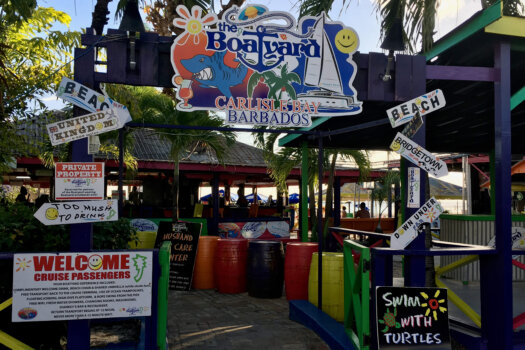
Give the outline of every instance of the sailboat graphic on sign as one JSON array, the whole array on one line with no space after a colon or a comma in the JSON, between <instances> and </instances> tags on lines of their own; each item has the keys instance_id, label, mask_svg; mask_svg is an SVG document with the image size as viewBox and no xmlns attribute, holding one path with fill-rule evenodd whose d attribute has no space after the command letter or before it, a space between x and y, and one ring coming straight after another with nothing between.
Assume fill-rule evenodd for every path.
<instances>
[{"instance_id":1,"label":"sailboat graphic on sign","mask_svg":"<svg viewBox=\"0 0 525 350\"><path fill-rule=\"evenodd\" d=\"M320 53L320 57L308 57L305 62L304 85L318 87L322 90L311 90L306 93L297 94L297 99L304 103L320 103L319 110L331 110L335 109L352 111L361 106L361 102L355 102L354 97L344 95L340 72L332 45L324 29L325 19L324 12L315 23L312 35L312 39L321 44Z\"/></svg>"}]
</instances>

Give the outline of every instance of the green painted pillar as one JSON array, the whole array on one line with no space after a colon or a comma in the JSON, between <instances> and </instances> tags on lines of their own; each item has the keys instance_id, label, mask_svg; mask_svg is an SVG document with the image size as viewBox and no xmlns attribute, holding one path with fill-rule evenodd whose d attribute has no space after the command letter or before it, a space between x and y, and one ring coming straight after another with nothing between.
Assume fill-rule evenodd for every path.
<instances>
[{"instance_id":1,"label":"green painted pillar","mask_svg":"<svg viewBox=\"0 0 525 350\"><path fill-rule=\"evenodd\" d=\"M302 143L302 152L301 175L301 189L300 193L301 208L300 206L301 214L301 236L302 242L308 242L308 149L306 141Z\"/></svg>"}]
</instances>

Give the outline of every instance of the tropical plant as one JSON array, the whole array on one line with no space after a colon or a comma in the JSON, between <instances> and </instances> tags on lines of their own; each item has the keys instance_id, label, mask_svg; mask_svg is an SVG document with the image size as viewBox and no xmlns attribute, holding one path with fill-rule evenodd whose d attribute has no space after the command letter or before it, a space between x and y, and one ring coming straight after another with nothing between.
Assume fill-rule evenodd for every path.
<instances>
[{"instance_id":1,"label":"tropical plant","mask_svg":"<svg viewBox=\"0 0 525 350\"><path fill-rule=\"evenodd\" d=\"M376 232L382 232L380 224L381 222L382 213L389 207L387 206L382 210L382 203L388 200L392 193L392 186L400 183L400 176L399 171L390 170L385 173L382 177L377 180L371 194L372 200L378 202L379 212L379 217Z\"/></svg>"}]
</instances>

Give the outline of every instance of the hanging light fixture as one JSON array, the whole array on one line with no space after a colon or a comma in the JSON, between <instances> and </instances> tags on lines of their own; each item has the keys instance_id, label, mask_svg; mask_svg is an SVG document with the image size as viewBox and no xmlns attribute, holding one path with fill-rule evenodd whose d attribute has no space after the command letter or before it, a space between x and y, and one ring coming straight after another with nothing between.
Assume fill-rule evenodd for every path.
<instances>
[{"instance_id":1,"label":"hanging light fixture","mask_svg":"<svg viewBox=\"0 0 525 350\"><path fill-rule=\"evenodd\" d=\"M136 58L135 53L136 39L140 36L140 32L141 33L145 32L145 28L140 14L137 0L128 0L126 4L124 9L124 13L118 30L127 31L130 42L129 41L130 57L129 62L131 70L135 70L136 66ZM139 36L136 36L138 32Z\"/></svg>"},{"instance_id":2,"label":"hanging light fixture","mask_svg":"<svg viewBox=\"0 0 525 350\"><path fill-rule=\"evenodd\" d=\"M405 51L405 46L403 38L403 26L401 18L395 18L392 24L386 33L385 38L383 42L380 47L383 49L388 50L388 57L387 66L385 72L381 77L384 82L392 79L390 72L392 65L394 57L394 51Z\"/></svg>"}]
</instances>

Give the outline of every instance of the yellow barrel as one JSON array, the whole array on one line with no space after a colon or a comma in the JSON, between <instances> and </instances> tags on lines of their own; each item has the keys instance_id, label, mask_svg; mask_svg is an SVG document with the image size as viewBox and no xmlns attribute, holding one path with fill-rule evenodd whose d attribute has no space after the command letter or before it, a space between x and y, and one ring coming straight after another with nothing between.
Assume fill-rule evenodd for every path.
<instances>
[{"instance_id":1,"label":"yellow barrel","mask_svg":"<svg viewBox=\"0 0 525 350\"><path fill-rule=\"evenodd\" d=\"M129 242L129 245L131 249L152 249L154 248L157 232L153 231L140 231L136 233L138 241L138 243L137 243L133 240Z\"/></svg>"},{"instance_id":2,"label":"yellow barrel","mask_svg":"<svg viewBox=\"0 0 525 350\"><path fill-rule=\"evenodd\" d=\"M337 321L344 322L344 264L343 253L339 253L323 252L322 271L322 310ZM312 253L310 268L308 286L308 301L318 307L318 252Z\"/></svg>"}]
</instances>

